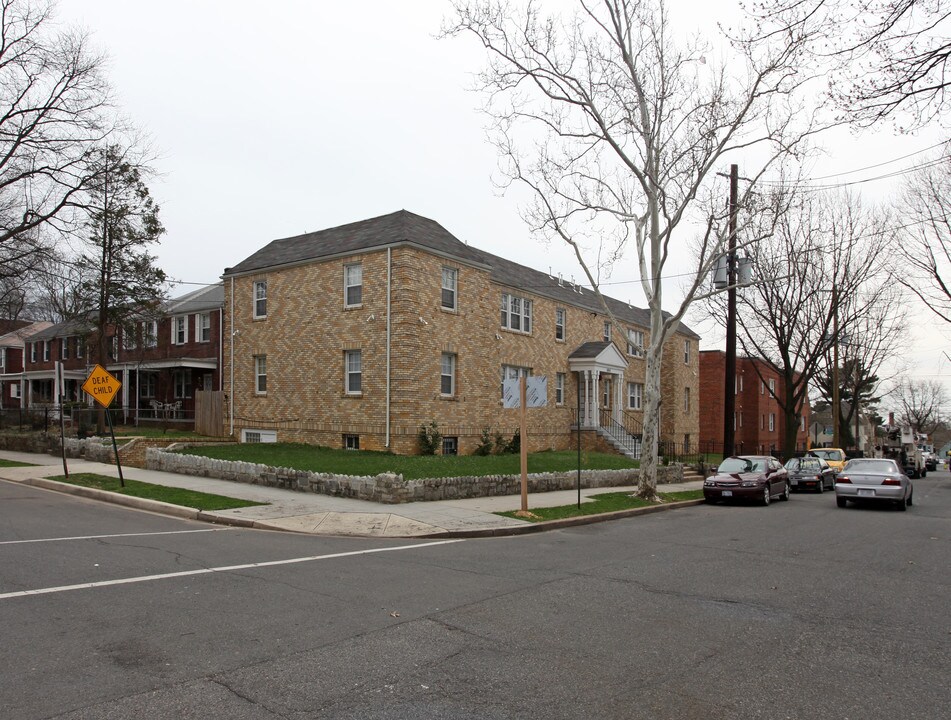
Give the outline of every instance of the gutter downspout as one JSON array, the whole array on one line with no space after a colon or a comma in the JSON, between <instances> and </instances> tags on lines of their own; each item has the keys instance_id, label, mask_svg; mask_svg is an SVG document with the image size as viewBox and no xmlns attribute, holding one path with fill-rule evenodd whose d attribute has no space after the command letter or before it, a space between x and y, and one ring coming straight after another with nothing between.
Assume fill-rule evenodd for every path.
<instances>
[{"instance_id":1,"label":"gutter downspout","mask_svg":"<svg viewBox=\"0 0 951 720\"><path fill-rule=\"evenodd\" d=\"M385 424L386 428L385 433L385 447L390 450L391 392L391 257L392 249L387 247L387 291L386 322L386 377Z\"/></svg>"},{"instance_id":2,"label":"gutter downspout","mask_svg":"<svg viewBox=\"0 0 951 720\"><path fill-rule=\"evenodd\" d=\"M232 275L231 282L230 321L229 320L230 334L230 390L229 413L230 429L229 436L234 438L234 333L234 278Z\"/></svg>"}]
</instances>

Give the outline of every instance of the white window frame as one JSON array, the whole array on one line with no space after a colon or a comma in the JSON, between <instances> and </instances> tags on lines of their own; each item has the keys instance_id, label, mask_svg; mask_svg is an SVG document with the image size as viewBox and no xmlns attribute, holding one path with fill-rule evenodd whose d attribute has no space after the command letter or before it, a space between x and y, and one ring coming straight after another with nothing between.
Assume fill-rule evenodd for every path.
<instances>
[{"instance_id":1,"label":"white window frame","mask_svg":"<svg viewBox=\"0 0 951 720\"><path fill-rule=\"evenodd\" d=\"M38 342L30 342L30 363L37 363L38 353L38 347L37 349Z\"/></svg>"},{"instance_id":2,"label":"white window frame","mask_svg":"<svg viewBox=\"0 0 951 720\"><path fill-rule=\"evenodd\" d=\"M564 405L565 401L565 389L566 373L556 373L555 395L556 405Z\"/></svg>"},{"instance_id":3,"label":"white window frame","mask_svg":"<svg viewBox=\"0 0 951 720\"><path fill-rule=\"evenodd\" d=\"M60 360L68 360L70 356L69 351L69 345L70 337L61 338L61 345Z\"/></svg>"},{"instance_id":4,"label":"white window frame","mask_svg":"<svg viewBox=\"0 0 951 720\"><path fill-rule=\"evenodd\" d=\"M443 397L453 397L456 393L456 377L457 357L455 353L449 353L443 352L441 356L440 387L440 395ZM448 378L449 391L447 393L445 386Z\"/></svg>"},{"instance_id":5,"label":"white window frame","mask_svg":"<svg viewBox=\"0 0 951 720\"><path fill-rule=\"evenodd\" d=\"M527 298L506 293L502 293L501 314L501 327L511 331L526 334L530 334L532 330L532 300Z\"/></svg>"},{"instance_id":6,"label":"white window frame","mask_svg":"<svg viewBox=\"0 0 951 720\"><path fill-rule=\"evenodd\" d=\"M346 395L362 395L362 350L358 349L348 350L344 352L344 387ZM352 382L355 378L356 382Z\"/></svg>"},{"instance_id":7,"label":"white window frame","mask_svg":"<svg viewBox=\"0 0 951 720\"><path fill-rule=\"evenodd\" d=\"M277 443L277 432L273 430L247 429L243 429L241 435L241 443Z\"/></svg>"},{"instance_id":8,"label":"white window frame","mask_svg":"<svg viewBox=\"0 0 951 720\"><path fill-rule=\"evenodd\" d=\"M158 323L155 319L150 321L144 321L141 323L142 339L142 348L156 348L158 340Z\"/></svg>"},{"instance_id":9,"label":"white window frame","mask_svg":"<svg viewBox=\"0 0 951 720\"><path fill-rule=\"evenodd\" d=\"M173 371L173 391L175 400L184 399L192 398L194 392L191 379L191 374L189 370L180 369Z\"/></svg>"},{"instance_id":10,"label":"white window frame","mask_svg":"<svg viewBox=\"0 0 951 720\"><path fill-rule=\"evenodd\" d=\"M633 382L628 382L627 393L627 409L638 411L643 409L643 383Z\"/></svg>"},{"instance_id":11,"label":"white window frame","mask_svg":"<svg viewBox=\"0 0 951 720\"><path fill-rule=\"evenodd\" d=\"M691 348L690 340L684 340L684 364L689 365Z\"/></svg>"},{"instance_id":12,"label":"white window frame","mask_svg":"<svg viewBox=\"0 0 951 720\"><path fill-rule=\"evenodd\" d=\"M139 374L139 397L146 399L154 398L155 396L157 374L153 372L145 372Z\"/></svg>"},{"instance_id":13,"label":"white window frame","mask_svg":"<svg viewBox=\"0 0 951 720\"><path fill-rule=\"evenodd\" d=\"M211 312L195 314L195 325L196 341L200 343L209 343L211 340Z\"/></svg>"},{"instance_id":14,"label":"white window frame","mask_svg":"<svg viewBox=\"0 0 951 720\"><path fill-rule=\"evenodd\" d=\"M521 377L528 377L532 376L532 368L523 366L517 366L504 364L501 366L502 376L502 382L500 385L500 397L504 397L504 381L507 379L518 379Z\"/></svg>"},{"instance_id":15,"label":"white window frame","mask_svg":"<svg viewBox=\"0 0 951 720\"><path fill-rule=\"evenodd\" d=\"M15 382L10 384L11 392L11 398L16 399L20 398L20 382Z\"/></svg>"},{"instance_id":16,"label":"white window frame","mask_svg":"<svg viewBox=\"0 0 951 720\"><path fill-rule=\"evenodd\" d=\"M362 306L362 293L363 289L362 268L362 263L349 263L344 265L343 273L344 295L344 308L357 308ZM354 290L357 297L351 303L351 290Z\"/></svg>"},{"instance_id":17,"label":"white window frame","mask_svg":"<svg viewBox=\"0 0 951 720\"><path fill-rule=\"evenodd\" d=\"M254 381L254 395L267 395L267 355L253 355Z\"/></svg>"},{"instance_id":18,"label":"white window frame","mask_svg":"<svg viewBox=\"0 0 951 720\"><path fill-rule=\"evenodd\" d=\"M603 326L603 333L602 337L604 342L611 342L612 334L612 323L609 321L604 321Z\"/></svg>"},{"instance_id":19,"label":"white window frame","mask_svg":"<svg viewBox=\"0 0 951 720\"><path fill-rule=\"evenodd\" d=\"M5 371L6 363L6 347L0 347L0 369Z\"/></svg>"},{"instance_id":20,"label":"white window frame","mask_svg":"<svg viewBox=\"0 0 951 720\"><path fill-rule=\"evenodd\" d=\"M48 362L51 358L51 340L44 340L43 351L43 361Z\"/></svg>"},{"instance_id":21,"label":"white window frame","mask_svg":"<svg viewBox=\"0 0 951 720\"><path fill-rule=\"evenodd\" d=\"M768 428L769 432L775 432L775 413L769 413L769 424Z\"/></svg>"},{"instance_id":22,"label":"white window frame","mask_svg":"<svg viewBox=\"0 0 951 720\"><path fill-rule=\"evenodd\" d=\"M458 310L458 269L446 266L442 266L440 307L444 310L454 311Z\"/></svg>"},{"instance_id":23,"label":"white window frame","mask_svg":"<svg viewBox=\"0 0 951 720\"><path fill-rule=\"evenodd\" d=\"M267 279L262 280L255 280L252 285L252 319L262 319L267 317Z\"/></svg>"},{"instance_id":24,"label":"white window frame","mask_svg":"<svg viewBox=\"0 0 951 720\"><path fill-rule=\"evenodd\" d=\"M627 332L628 337L627 346L627 355L635 357L644 357L644 332L641 330L631 329L629 328Z\"/></svg>"},{"instance_id":25,"label":"white window frame","mask_svg":"<svg viewBox=\"0 0 951 720\"><path fill-rule=\"evenodd\" d=\"M555 313L555 337L556 341L563 342L566 340L566 326L567 310L563 308L556 308Z\"/></svg>"},{"instance_id":26,"label":"white window frame","mask_svg":"<svg viewBox=\"0 0 951 720\"><path fill-rule=\"evenodd\" d=\"M171 323L171 341L172 345L185 345L188 341L188 326L187 315L172 316Z\"/></svg>"},{"instance_id":27,"label":"white window frame","mask_svg":"<svg viewBox=\"0 0 951 720\"><path fill-rule=\"evenodd\" d=\"M775 390L775 379L773 378L769 378L769 388L770 396L774 398L776 397Z\"/></svg>"},{"instance_id":28,"label":"white window frame","mask_svg":"<svg viewBox=\"0 0 951 720\"><path fill-rule=\"evenodd\" d=\"M345 450L360 450L360 438L359 434L353 433L343 433L343 446Z\"/></svg>"}]
</instances>

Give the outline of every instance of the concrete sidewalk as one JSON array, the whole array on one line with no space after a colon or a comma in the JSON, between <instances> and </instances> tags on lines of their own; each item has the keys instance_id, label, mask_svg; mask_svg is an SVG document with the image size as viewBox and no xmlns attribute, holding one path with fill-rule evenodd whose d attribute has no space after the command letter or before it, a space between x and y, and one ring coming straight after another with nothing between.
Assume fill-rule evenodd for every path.
<instances>
[{"instance_id":1,"label":"concrete sidewalk","mask_svg":"<svg viewBox=\"0 0 951 720\"><path fill-rule=\"evenodd\" d=\"M63 474L62 459L53 456L0 451L0 458L30 464L34 467L0 468L0 479L27 484L151 511L225 524L324 535L374 537L488 536L518 534L550 528L594 522L677 506L663 506L543 523L534 523L500 516L492 513L519 510L521 498L517 495L386 505L367 501L307 493L186 475L123 467L124 478L172 487L182 488L269 504L254 507L217 511L200 511L44 480L49 477ZM529 494L528 509L577 503L577 490ZM68 458L69 474L92 473L118 477L118 469L113 465ZM658 486L662 493L702 488L702 481ZM582 503L592 495L615 491L632 491L633 487L581 489Z\"/></svg>"}]
</instances>

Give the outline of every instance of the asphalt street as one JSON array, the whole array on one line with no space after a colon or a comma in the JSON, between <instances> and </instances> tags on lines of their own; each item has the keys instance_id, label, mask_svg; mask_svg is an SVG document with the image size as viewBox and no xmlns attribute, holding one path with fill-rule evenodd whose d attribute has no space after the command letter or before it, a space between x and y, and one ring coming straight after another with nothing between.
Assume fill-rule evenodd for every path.
<instances>
[{"instance_id":1,"label":"asphalt street","mask_svg":"<svg viewBox=\"0 0 951 720\"><path fill-rule=\"evenodd\" d=\"M671 718L946 718L951 701L951 591L951 476L945 470L916 481L915 504L907 513L875 508L836 508L833 494L796 493L790 502L759 506L703 506L520 537L447 541L335 538L213 526L116 507L20 485L0 482L0 715L5 718L109 719L196 718Z\"/></svg>"}]
</instances>

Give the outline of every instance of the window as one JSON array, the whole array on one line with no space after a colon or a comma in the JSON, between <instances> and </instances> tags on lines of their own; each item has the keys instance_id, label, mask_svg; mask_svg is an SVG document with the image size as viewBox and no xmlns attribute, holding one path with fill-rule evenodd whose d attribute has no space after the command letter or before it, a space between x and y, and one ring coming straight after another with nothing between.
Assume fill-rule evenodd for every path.
<instances>
[{"instance_id":1,"label":"window","mask_svg":"<svg viewBox=\"0 0 951 720\"><path fill-rule=\"evenodd\" d=\"M628 329L627 355L638 357L642 357L644 353L644 333L640 330Z\"/></svg>"},{"instance_id":2,"label":"window","mask_svg":"<svg viewBox=\"0 0 951 720\"><path fill-rule=\"evenodd\" d=\"M172 317L172 344L177 345L181 345L187 343L188 339L188 329L187 316L184 315L180 316Z\"/></svg>"},{"instance_id":3,"label":"window","mask_svg":"<svg viewBox=\"0 0 951 720\"><path fill-rule=\"evenodd\" d=\"M30 345L31 349L30 354L30 363L37 363L37 342L32 342Z\"/></svg>"},{"instance_id":4,"label":"window","mask_svg":"<svg viewBox=\"0 0 951 720\"><path fill-rule=\"evenodd\" d=\"M192 395L191 374L190 370L178 370L174 372L174 398L179 399L190 398Z\"/></svg>"},{"instance_id":5,"label":"window","mask_svg":"<svg viewBox=\"0 0 951 720\"><path fill-rule=\"evenodd\" d=\"M563 405L565 401L565 383L566 377L565 373L557 373L556 376L555 395L556 405Z\"/></svg>"},{"instance_id":6,"label":"window","mask_svg":"<svg viewBox=\"0 0 951 720\"><path fill-rule=\"evenodd\" d=\"M643 394L643 383L629 382L628 385L628 409L633 410L642 410Z\"/></svg>"},{"instance_id":7,"label":"window","mask_svg":"<svg viewBox=\"0 0 951 720\"><path fill-rule=\"evenodd\" d=\"M270 430L255 430L247 429L242 431L242 442L249 443L277 443L277 435L276 431Z\"/></svg>"},{"instance_id":8,"label":"window","mask_svg":"<svg viewBox=\"0 0 951 720\"><path fill-rule=\"evenodd\" d=\"M255 394L260 395L266 394L267 390L267 372L266 355L254 356Z\"/></svg>"},{"instance_id":9,"label":"window","mask_svg":"<svg viewBox=\"0 0 951 720\"><path fill-rule=\"evenodd\" d=\"M265 318L267 315L267 280L260 280L253 283L253 319Z\"/></svg>"},{"instance_id":10,"label":"window","mask_svg":"<svg viewBox=\"0 0 951 720\"><path fill-rule=\"evenodd\" d=\"M744 388L743 379L743 375L737 375L734 379L734 393L735 395L743 392Z\"/></svg>"},{"instance_id":11,"label":"window","mask_svg":"<svg viewBox=\"0 0 951 720\"><path fill-rule=\"evenodd\" d=\"M800 431L805 431L806 428L805 423L805 417L801 415L800 420Z\"/></svg>"},{"instance_id":12,"label":"window","mask_svg":"<svg viewBox=\"0 0 951 720\"><path fill-rule=\"evenodd\" d=\"M761 430L764 430L765 428L765 415L761 415Z\"/></svg>"},{"instance_id":13,"label":"window","mask_svg":"<svg viewBox=\"0 0 951 720\"><path fill-rule=\"evenodd\" d=\"M769 426L768 428L771 433L775 430L775 413L770 413L769 416Z\"/></svg>"},{"instance_id":14,"label":"window","mask_svg":"<svg viewBox=\"0 0 951 720\"><path fill-rule=\"evenodd\" d=\"M559 341L565 341L566 310L558 308L555 312L555 339Z\"/></svg>"},{"instance_id":15,"label":"window","mask_svg":"<svg viewBox=\"0 0 951 720\"><path fill-rule=\"evenodd\" d=\"M743 415L741 411L739 414L738 412L738 425L741 429L743 426Z\"/></svg>"},{"instance_id":16,"label":"window","mask_svg":"<svg viewBox=\"0 0 951 720\"><path fill-rule=\"evenodd\" d=\"M691 346L689 340L684 340L684 363L689 365L690 360L690 356Z\"/></svg>"},{"instance_id":17,"label":"window","mask_svg":"<svg viewBox=\"0 0 951 720\"><path fill-rule=\"evenodd\" d=\"M359 435L357 434L343 434L343 446L345 450L359 450L360 446Z\"/></svg>"},{"instance_id":18,"label":"window","mask_svg":"<svg viewBox=\"0 0 951 720\"><path fill-rule=\"evenodd\" d=\"M443 437L442 444L442 455L458 455L458 437L451 436L449 437Z\"/></svg>"},{"instance_id":19,"label":"window","mask_svg":"<svg viewBox=\"0 0 951 720\"><path fill-rule=\"evenodd\" d=\"M603 326L603 340L610 343L612 334L612 327L610 321L604 321Z\"/></svg>"},{"instance_id":20,"label":"window","mask_svg":"<svg viewBox=\"0 0 951 720\"><path fill-rule=\"evenodd\" d=\"M351 350L345 352L345 385L346 393L351 394L362 394L362 355L360 350Z\"/></svg>"},{"instance_id":21,"label":"window","mask_svg":"<svg viewBox=\"0 0 951 720\"><path fill-rule=\"evenodd\" d=\"M201 313L196 316L196 340L201 343L206 343L210 342L211 326L211 313Z\"/></svg>"},{"instance_id":22,"label":"window","mask_svg":"<svg viewBox=\"0 0 951 720\"><path fill-rule=\"evenodd\" d=\"M345 307L354 307L362 305L362 263L344 265L344 273Z\"/></svg>"},{"instance_id":23,"label":"window","mask_svg":"<svg viewBox=\"0 0 951 720\"><path fill-rule=\"evenodd\" d=\"M10 387L11 389L11 398L15 399L20 397L20 383L12 383Z\"/></svg>"},{"instance_id":24,"label":"window","mask_svg":"<svg viewBox=\"0 0 951 720\"><path fill-rule=\"evenodd\" d=\"M6 348L0 347L0 369L5 369Z\"/></svg>"},{"instance_id":25,"label":"window","mask_svg":"<svg viewBox=\"0 0 951 720\"><path fill-rule=\"evenodd\" d=\"M441 303L442 308L453 310L457 310L457 291L458 269L446 267L442 267Z\"/></svg>"},{"instance_id":26,"label":"window","mask_svg":"<svg viewBox=\"0 0 951 720\"><path fill-rule=\"evenodd\" d=\"M502 327L512 330L527 333L531 333L531 319L532 301L528 299L503 293L501 305L501 323Z\"/></svg>"},{"instance_id":27,"label":"window","mask_svg":"<svg viewBox=\"0 0 951 720\"><path fill-rule=\"evenodd\" d=\"M142 398L155 398L156 380L156 374L149 372L147 373L140 373L139 378L139 396Z\"/></svg>"},{"instance_id":28,"label":"window","mask_svg":"<svg viewBox=\"0 0 951 720\"><path fill-rule=\"evenodd\" d=\"M771 396L775 398L775 379L771 378L769 380L769 391Z\"/></svg>"},{"instance_id":29,"label":"window","mask_svg":"<svg viewBox=\"0 0 951 720\"><path fill-rule=\"evenodd\" d=\"M51 357L51 342L48 340L43 340L43 361L49 361Z\"/></svg>"},{"instance_id":30,"label":"window","mask_svg":"<svg viewBox=\"0 0 951 720\"><path fill-rule=\"evenodd\" d=\"M61 338L61 360L67 360L70 356L70 352L69 348L70 338Z\"/></svg>"},{"instance_id":31,"label":"window","mask_svg":"<svg viewBox=\"0 0 951 720\"><path fill-rule=\"evenodd\" d=\"M118 335L113 335L108 338L108 354L109 358L114 359L118 359Z\"/></svg>"},{"instance_id":32,"label":"window","mask_svg":"<svg viewBox=\"0 0 951 720\"><path fill-rule=\"evenodd\" d=\"M525 367L506 365L502 365L502 376L503 386L500 387L500 396L504 395L504 381L507 379L517 379L521 377L527 377L532 375L531 368Z\"/></svg>"},{"instance_id":33,"label":"window","mask_svg":"<svg viewBox=\"0 0 951 720\"><path fill-rule=\"evenodd\" d=\"M453 396L455 392L456 355L451 353L442 353L441 360L440 394L444 396Z\"/></svg>"},{"instance_id":34,"label":"window","mask_svg":"<svg viewBox=\"0 0 951 720\"><path fill-rule=\"evenodd\" d=\"M765 382L761 380L761 395L765 394Z\"/></svg>"},{"instance_id":35,"label":"window","mask_svg":"<svg viewBox=\"0 0 951 720\"><path fill-rule=\"evenodd\" d=\"M136 345L135 328L122 328L122 349L129 350L135 349Z\"/></svg>"},{"instance_id":36,"label":"window","mask_svg":"<svg viewBox=\"0 0 951 720\"><path fill-rule=\"evenodd\" d=\"M153 320L154 321L145 321L141 324L142 336L142 346L145 348L153 348L157 346L158 322Z\"/></svg>"},{"instance_id":37,"label":"window","mask_svg":"<svg viewBox=\"0 0 951 720\"><path fill-rule=\"evenodd\" d=\"M85 346L85 342L83 338L77 336L75 346L75 358L81 358L84 356Z\"/></svg>"},{"instance_id":38,"label":"window","mask_svg":"<svg viewBox=\"0 0 951 720\"><path fill-rule=\"evenodd\" d=\"M684 412L690 413L690 387L684 389Z\"/></svg>"}]
</instances>

